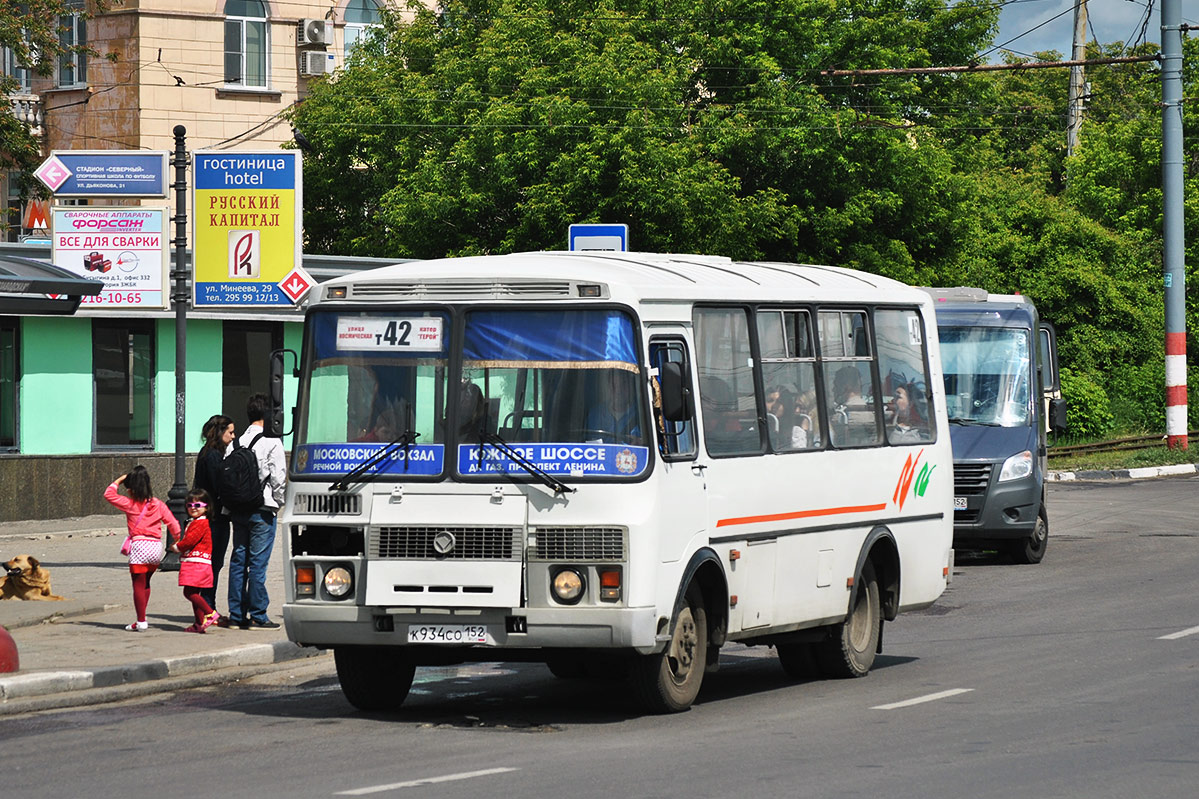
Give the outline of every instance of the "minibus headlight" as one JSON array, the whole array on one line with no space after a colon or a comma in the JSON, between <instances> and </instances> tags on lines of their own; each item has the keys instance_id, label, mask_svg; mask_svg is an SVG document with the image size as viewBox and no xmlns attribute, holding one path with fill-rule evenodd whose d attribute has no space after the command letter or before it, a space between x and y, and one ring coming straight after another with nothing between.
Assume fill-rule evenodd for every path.
<instances>
[{"instance_id":1,"label":"minibus headlight","mask_svg":"<svg viewBox=\"0 0 1199 799\"><path fill-rule=\"evenodd\" d=\"M1003 464L998 481L1003 482L1023 478L1032 474L1033 468L1033 459L1030 451L1026 450L1008 458Z\"/></svg>"},{"instance_id":2,"label":"minibus headlight","mask_svg":"<svg viewBox=\"0 0 1199 799\"><path fill-rule=\"evenodd\" d=\"M573 568L562 568L553 574L552 581L552 588L555 598L562 603L569 604L577 603L584 593L585 582L581 574Z\"/></svg>"},{"instance_id":3,"label":"minibus headlight","mask_svg":"<svg viewBox=\"0 0 1199 799\"><path fill-rule=\"evenodd\" d=\"M325 572L324 579L324 586L325 590L330 596L339 598L349 593L352 588L353 581L350 571L346 568L338 566L332 568Z\"/></svg>"}]
</instances>

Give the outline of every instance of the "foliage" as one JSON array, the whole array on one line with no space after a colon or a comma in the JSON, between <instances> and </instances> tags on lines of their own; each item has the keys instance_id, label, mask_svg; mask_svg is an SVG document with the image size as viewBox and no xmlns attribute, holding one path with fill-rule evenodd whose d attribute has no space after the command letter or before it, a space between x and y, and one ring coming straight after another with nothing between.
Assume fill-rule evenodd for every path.
<instances>
[{"instance_id":1,"label":"foliage","mask_svg":"<svg viewBox=\"0 0 1199 799\"><path fill-rule=\"evenodd\" d=\"M96 55L96 51L85 45L65 46L59 38L59 21L61 16L77 13L88 19L108 9L108 0L90 0L90 12L74 0L0 0L0 51L10 50L14 64L31 65L34 74L45 77L52 74L59 56L73 51ZM4 109L0 113L0 170L15 169L22 171L21 192L23 196L32 191L44 191L29 174L42 160L39 144L25 124ZM7 104L7 98L21 87L13 77L0 70L0 102Z\"/></svg>"},{"instance_id":2,"label":"foliage","mask_svg":"<svg viewBox=\"0 0 1199 799\"><path fill-rule=\"evenodd\" d=\"M939 75L851 74L849 70L964 64L977 60L997 32L998 6L986 0L445 0L435 13L416 3L357 51L347 67L329 80L317 81L290 119L316 149L305 157L307 251L417 258L562 247L570 222L626 222L635 249L836 263L926 285L976 285L997 293L1025 293L1057 328L1075 434L1164 426L1163 292L1161 279L1160 78L1157 62L1090 67L1086 115L1078 149L1069 159L1065 151L1068 71L1049 69ZM1199 133L1186 134L1186 230L1199 232ZM1156 45L1091 44L1089 56L1152 55ZM1185 97L1199 90L1199 41L1187 39ZM1187 264L1199 264L1199 235L1188 235ZM1186 105L1185 130L1199 132L1199 112ZM1198 298L1188 301L1188 329L1199 326Z\"/></svg>"},{"instance_id":3,"label":"foliage","mask_svg":"<svg viewBox=\"0 0 1199 799\"><path fill-rule=\"evenodd\" d=\"M1067 428L1071 438L1100 439L1112 431L1114 419L1110 411L1109 398L1104 388L1091 380L1089 376L1069 368L1061 368L1061 380L1063 396L1068 397Z\"/></svg>"}]
</instances>

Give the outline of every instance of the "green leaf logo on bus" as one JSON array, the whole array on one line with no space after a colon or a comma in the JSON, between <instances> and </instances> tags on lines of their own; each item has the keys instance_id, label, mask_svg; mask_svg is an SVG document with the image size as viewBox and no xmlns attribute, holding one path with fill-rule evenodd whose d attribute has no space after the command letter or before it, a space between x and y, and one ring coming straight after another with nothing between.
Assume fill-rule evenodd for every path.
<instances>
[{"instance_id":1,"label":"green leaf logo on bus","mask_svg":"<svg viewBox=\"0 0 1199 799\"><path fill-rule=\"evenodd\" d=\"M920 497L924 496L935 468L927 463L923 464L918 473L916 469L925 450L921 449L914 458L909 455L902 470L894 492L892 501L902 510L910 487L913 494Z\"/></svg>"}]
</instances>

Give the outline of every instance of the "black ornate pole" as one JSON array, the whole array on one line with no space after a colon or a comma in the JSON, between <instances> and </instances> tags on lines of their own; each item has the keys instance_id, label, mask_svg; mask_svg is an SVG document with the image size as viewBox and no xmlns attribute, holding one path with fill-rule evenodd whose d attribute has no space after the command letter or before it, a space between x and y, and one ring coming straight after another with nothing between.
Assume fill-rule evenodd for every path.
<instances>
[{"instance_id":1,"label":"black ornate pole","mask_svg":"<svg viewBox=\"0 0 1199 799\"><path fill-rule=\"evenodd\" d=\"M185 142L186 128L178 124L174 129L175 149L172 160L175 170L173 188L175 192L176 210L173 219L175 223L175 259L171 276L174 281L173 299L175 311L176 355L175 362L175 408L176 440L174 463L174 482L168 494L168 506L182 527L187 521L185 502L188 491L186 476L186 317L189 300L187 252L187 207L186 203L188 158ZM169 552L162 565L162 570L179 570L178 556Z\"/></svg>"}]
</instances>

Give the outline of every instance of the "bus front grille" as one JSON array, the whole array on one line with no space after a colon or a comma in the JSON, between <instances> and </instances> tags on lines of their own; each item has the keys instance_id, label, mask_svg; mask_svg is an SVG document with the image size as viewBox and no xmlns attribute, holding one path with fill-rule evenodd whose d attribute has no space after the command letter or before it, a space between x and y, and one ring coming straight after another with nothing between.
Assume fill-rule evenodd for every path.
<instances>
[{"instance_id":1,"label":"bus front grille","mask_svg":"<svg viewBox=\"0 0 1199 799\"><path fill-rule=\"evenodd\" d=\"M370 529L369 552L370 557L418 560L465 560L520 561L522 556L522 531L520 527L383 526L382 526Z\"/></svg>"},{"instance_id":2,"label":"bus front grille","mask_svg":"<svg viewBox=\"0 0 1199 799\"><path fill-rule=\"evenodd\" d=\"M529 298L562 298L572 296L571 285L568 281L542 280L500 280L425 281L411 282L358 283L350 285L350 299L391 300L414 299L498 299L518 297Z\"/></svg>"},{"instance_id":3,"label":"bus front grille","mask_svg":"<svg viewBox=\"0 0 1199 799\"><path fill-rule=\"evenodd\" d=\"M954 463L954 492L956 496L962 496L981 495L985 494L989 483L992 468L992 464L964 464Z\"/></svg>"},{"instance_id":4,"label":"bus front grille","mask_svg":"<svg viewBox=\"0 0 1199 799\"><path fill-rule=\"evenodd\" d=\"M296 494L295 499L295 512L305 514L340 514L359 515L361 511L361 495L353 494Z\"/></svg>"},{"instance_id":5,"label":"bus front grille","mask_svg":"<svg viewBox=\"0 0 1199 799\"><path fill-rule=\"evenodd\" d=\"M530 538L535 537L536 545L531 545L528 556L530 561L553 561L619 563L627 560L627 536L625 528L608 527L538 527L530 532Z\"/></svg>"}]
</instances>

